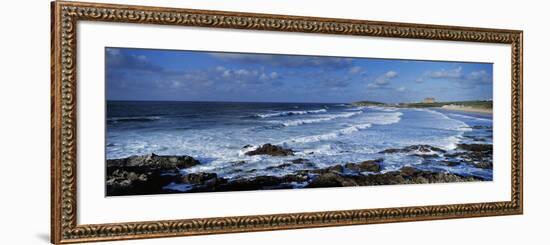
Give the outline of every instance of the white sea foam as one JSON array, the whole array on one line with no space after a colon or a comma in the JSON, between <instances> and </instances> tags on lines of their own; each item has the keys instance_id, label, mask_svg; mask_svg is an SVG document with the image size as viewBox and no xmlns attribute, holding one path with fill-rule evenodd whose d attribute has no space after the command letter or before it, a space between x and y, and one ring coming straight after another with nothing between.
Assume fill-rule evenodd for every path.
<instances>
[{"instance_id":1,"label":"white sea foam","mask_svg":"<svg viewBox=\"0 0 550 245\"><path fill-rule=\"evenodd\" d=\"M400 112L367 112L364 116L359 119L361 123L349 126L345 128L333 131L328 133L308 136L300 137L289 140L282 142L283 144L288 143L308 143L334 139L343 136L347 135L372 127L372 125L385 125L392 124L396 123L400 121L403 114ZM350 117L361 113L364 111L358 111L353 113L347 113L339 114L339 117Z\"/></svg>"},{"instance_id":2,"label":"white sea foam","mask_svg":"<svg viewBox=\"0 0 550 245\"><path fill-rule=\"evenodd\" d=\"M457 131L457 134L440 139L435 142L431 143L432 145L440 147L449 150L455 149L457 145L462 139L464 133L468 131L472 131L472 128L464 122L457 119L451 118L443 113L436 111L428 109L416 109L414 110L427 112L440 117L446 121L443 121L449 123L441 123L436 126L448 130L452 130Z\"/></svg>"},{"instance_id":3,"label":"white sea foam","mask_svg":"<svg viewBox=\"0 0 550 245\"><path fill-rule=\"evenodd\" d=\"M330 121L335 119L344 118L349 118L357 115L363 113L363 111L354 111L356 112L343 113L324 116L323 117L303 119L292 120L278 121L272 121L272 123L279 123L285 126L296 126L306 124L316 123ZM360 120L363 122L367 122L372 124L383 125L391 124L399 122L403 114L400 112L387 113L377 112L367 112L365 116Z\"/></svg>"},{"instance_id":4,"label":"white sea foam","mask_svg":"<svg viewBox=\"0 0 550 245\"><path fill-rule=\"evenodd\" d=\"M384 113L380 112L372 112L366 114L366 118L367 122L374 124L383 125L393 124L399 122L403 113L399 112L393 112L389 113L385 112Z\"/></svg>"},{"instance_id":5,"label":"white sea foam","mask_svg":"<svg viewBox=\"0 0 550 245\"><path fill-rule=\"evenodd\" d=\"M297 115L314 114L327 112L327 110L325 109L319 109L317 110L297 111L286 111L270 113L260 114L256 114L257 117L264 118L277 117L284 116Z\"/></svg>"},{"instance_id":6,"label":"white sea foam","mask_svg":"<svg viewBox=\"0 0 550 245\"><path fill-rule=\"evenodd\" d=\"M447 150L452 150L456 148L458 143L461 141L462 135L460 134L461 135L450 136L443 140L444 144L440 145L443 148Z\"/></svg>"},{"instance_id":7,"label":"white sea foam","mask_svg":"<svg viewBox=\"0 0 550 245\"><path fill-rule=\"evenodd\" d=\"M398 108L392 107L388 107L374 106L371 106L367 107L378 111L389 112L393 112L399 110Z\"/></svg>"},{"instance_id":8,"label":"white sea foam","mask_svg":"<svg viewBox=\"0 0 550 245\"><path fill-rule=\"evenodd\" d=\"M359 112L342 113L329 115L317 118L305 119L289 120L281 121L283 122L277 121L273 121L273 123L279 123L285 126L296 126L306 124L317 123L322 122L329 121L340 118L347 118L363 113L362 111L357 111Z\"/></svg>"},{"instance_id":9,"label":"white sea foam","mask_svg":"<svg viewBox=\"0 0 550 245\"><path fill-rule=\"evenodd\" d=\"M259 146L254 146L248 145L244 147L239 150L238 155L239 156L245 156L245 152L246 153L250 151L256 150Z\"/></svg>"},{"instance_id":10,"label":"white sea foam","mask_svg":"<svg viewBox=\"0 0 550 245\"><path fill-rule=\"evenodd\" d=\"M373 125L369 123L363 123L365 124L360 124L354 125L341 129L329 133L316 135L307 136L296 138L283 142L281 143L288 143L292 142L297 143L308 143L334 139L339 137L342 136L351 134L370 127Z\"/></svg>"},{"instance_id":11,"label":"white sea foam","mask_svg":"<svg viewBox=\"0 0 550 245\"><path fill-rule=\"evenodd\" d=\"M472 131L472 129L465 123L459 120L451 118L448 116L440 112L432 110L426 109L420 109L422 110L439 116L453 123L454 123L454 125L450 125L444 129L462 131Z\"/></svg>"},{"instance_id":12,"label":"white sea foam","mask_svg":"<svg viewBox=\"0 0 550 245\"><path fill-rule=\"evenodd\" d=\"M467 119L481 121L491 122L494 120L487 118L483 118L470 116L466 115L456 114L449 114L453 116L462 118Z\"/></svg>"},{"instance_id":13,"label":"white sea foam","mask_svg":"<svg viewBox=\"0 0 550 245\"><path fill-rule=\"evenodd\" d=\"M162 118L158 116L138 116L136 117L115 117L107 118L107 121L109 122L113 122L130 121L152 121L159 120Z\"/></svg>"},{"instance_id":14,"label":"white sea foam","mask_svg":"<svg viewBox=\"0 0 550 245\"><path fill-rule=\"evenodd\" d=\"M365 106L357 106L359 107L354 107L346 109L346 110L351 111L361 111L365 109L366 108L368 107Z\"/></svg>"}]
</instances>

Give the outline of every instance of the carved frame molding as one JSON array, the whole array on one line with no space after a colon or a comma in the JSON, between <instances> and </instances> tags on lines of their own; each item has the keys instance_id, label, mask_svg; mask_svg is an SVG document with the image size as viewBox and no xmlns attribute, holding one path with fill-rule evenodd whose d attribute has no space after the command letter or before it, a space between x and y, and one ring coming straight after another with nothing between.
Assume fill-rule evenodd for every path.
<instances>
[{"instance_id":1,"label":"carved frame molding","mask_svg":"<svg viewBox=\"0 0 550 245\"><path fill-rule=\"evenodd\" d=\"M163 237L287 229L413 221L503 215L522 214L523 210L523 118L522 97L523 31L417 24L278 15L153 7L56 1L51 4L52 21L51 60L51 243L67 243ZM333 211L208 218L83 225L77 224L77 185L76 162L77 64L77 25L79 21L121 22L129 23L171 25L292 32L318 33L382 37L511 44L512 128L511 201L477 203Z\"/></svg>"}]
</instances>

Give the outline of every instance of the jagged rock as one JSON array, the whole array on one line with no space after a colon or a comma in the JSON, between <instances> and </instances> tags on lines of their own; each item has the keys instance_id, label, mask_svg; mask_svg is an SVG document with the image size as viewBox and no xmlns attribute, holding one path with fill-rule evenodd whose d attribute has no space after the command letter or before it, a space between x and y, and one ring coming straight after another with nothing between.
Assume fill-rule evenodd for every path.
<instances>
[{"instance_id":1,"label":"jagged rock","mask_svg":"<svg viewBox=\"0 0 550 245\"><path fill-rule=\"evenodd\" d=\"M381 174L359 175L344 175L343 173L333 172L326 172L313 179L307 187L329 187L352 186L392 185L397 184L411 184L434 183L460 182L473 181L478 181L483 179L472 177L465 177L449 173L433 172L420 170L410 166L405 166L398 170Z\"/></svg>"},{"instance_id":2,"label":"jagged rock","mask_svg":"<svg viewBox=\"0 0 550 245\"><path fill-rule=\"evenodd\" d=\"M285 164L281 164L276 166L270 166L266 168L266 170L281 169L289 167L293 165L294 164L287 163L283 163Z\"/></svg>"},{"instance_id":3,"label":"jagged rock","mask_svg":"<svg viewBox=\"0 0 550 245\"><path fill-rule=\"evenodd\" d=\"M493 168L493 164L490 162L477 162L479 163L475 163L475 165L477 168L486 169L491 169Z\"/></svg>"},{"instance_id":4,"label":"jagged rock","mask_svg":"<svg viewBox=\"0 0 550 245\"><path fill-rule=\"evenodd\" d=\"M308 163L309 161L309 160L302 158L299 158L291 160L291 163L297 164L301 164Z\"/></svg>"},{"instance_id":5,"label":"jagged rock","mask_svg":"<svg viewBox=\"0 0 550 245\"><path fill-rule=\"evenodd\" d=\"M250 178L245 178L228 181L220 181L221 184L214 187L218 191L236 191L249 190L272 189L277 189L288 188L290 183L296 182L297 183L304 182L308 180L308 176L301 174L291 174L280 177L276 176L258 176Z\"/></svg>"},{"instance_id":6,"label":"jagged rock","mask_svg":"<svg viewBox=\"0 0 550 245\"><path fill-rule=\"evenodd\" d=\"M460 162L454 161L441 161L440 164L447 166L453 167L456 166L460 165Z\"/></svg>"},{"instance_id":7,"label":"jagged rock","mask_svg":"<svg viewBox=\"0 0 550 245\"><path fill-rule=\"evenodd\" d=\"M483 179L472 177L465 177L450 173L435 172L429 171L425 171L414 168L415 167L405 166L399 170L376 175L358 176L356 182L362 185L381 185L404 184L438 183L461 182L474 181L478 181Z\"/></svg>"},{"instance_id":8,"label":"jagged rock","mask_svg":"<svg viewBox=\"0 0 550 245\"><path fill-rule=\"evenodd\" d=\"M182 183L191 184L203 184L207 182L212 181L217 179L217 174L215 173L210 173L202 172L200 173L191 173L184 176L180 179L181 184Z\"/></svg>"},{"instance_id":9,"label":"jagged rock","mask_svg":"<svg viewBox=\"0 0 550 245\"><path fill-rule=\"evenodd\" d=\"M401 174L405 176L411 176L419 172L420 170L417 169L413 167L409 166L405 166L400 169Z\"/></svg>"},{"instance_id":10,"label":"jagged rock","mask_svg":"<svg viewBox=\"0 0 550 245\"><path fill-rule=\"evenodd\" d=\"M310 170L305 170L302 172L318 174L323 174L331 172L338 173L343 173L344 169L345 168L341 165L336 165L325 168Z\"/></svg>"},{"instance_id":11,"label":"jagged rock","mask_svg":"<svg viewBox=\"0 0 550 245\"><path fill-rule=\"evenodd\" d=\"M347 178L342 176L342 175L332 172L328 172L320 175L316 178L315 178L309 183L307 187L311 188L326 187L333 187L354 186L358 186L358 184L351 178Z\"/></svg>"},{"instance_id":12,"label":"jagged rock","mask_svg":"<svg viewBox=\"0 0 550 245\"><path fill-rule=\"evenodd\" d=\"M172 182L177 181L179 173L167 174L157 170L141 173L131 172L117 169L107 176L106 181L106 190L107 196L134 195L139 195L156 194L167 193L170 192L165 190L162 188Z\"/></svg>"},{"instance_id":13,"label":"jagged rock","mask_svg":"<svg viewBox=\"0 0 550 245\"><path fill-rule=\"evenodd\" d=\"M436 154L412 154L412 156L414 156L424 158L436 158L440 156Z\"/></svg>"},{"instance_id":14,"label":"jagged rock","mask_svg":"<svg viewBox=\"0 0 550 245\"><path fill-rule=\"evenodd\" d=\"M106 182L108 186L112 186L115 188L127 188L133 185L137 182L143 182L147 181L147 175L143 174L138 174L134 172L129 172L121 170L115 170L108 178Z\"/></svg>"},{"instance_id":15,"label":"jagged rock","mask_svg":"<svg viewBox=\"0 0 550 245\"><path fill-rule=\"evenodd\" d=\"M245 155L251 156L256 155L261 155L280 156L290 156L294 155L293 151L290 149L286 149L280 146L273 145L268 143L261 146L254 150L246 152Z\"/></svg>"},{"instance_id":16,"label":"jagged rock","mask_svg":"<svg viewBox=\"0 0 550 245\"><path fill-rule=\"evenodd\" d=\"M491 144L458 144L457 149L462 151L447 154L443 155L448 158L453 158L462 160L465 163L474 166L478 168L487 169L492 169L493 167L492 159L493 155L493 148Z\"/></svg>"},{"instance_id":17,"label":"jagged rock","mask_svg":"<svg viewBox=\"0 0 550 245\"><path fill-rule=\"evenodd\" d=\"M416 152L427 153L432 152L445 153L446 151L440 148L428 145L413 145L402 148L391 148L378 152L382 154L401 153L407 153Z\"/></svg>"},{"instance_id":18,"label":"jagged rock","mask_svg":"<svg viewBox=\"0 0 550 245\"><path fill-rule=\"evenodd\" d=\"M115 167L119 168L124 167L157 168L163 169L170 168L186 168L194 166L200 164L200 162L191 157L186 155L180 156L162 156L154 154L139 156L132 156L125 158L117 159L113 159L107 160L107 167Z\"/></svg>"},{"instance_id":19,"label":"jagged rock","mask_svg":"<svg viewBox=\"0 0 550 245\"><path fill-rule=\"evenodd\" d=\"M120 159L111 159L107 160L106 190L108 196L121 195L156 194L167 193L162 187L172 182L177 182L181 175L178 170L182 168L188 168L200 164L200 162L189 156L161 156L154 154L140 156L132 156Z\"/></svg>"},{"instance_id":20,"label":"jagged rock","mask_svg":"<svg viewBox=\"0 0 550 245\"><path fill-rule=\"evenodd\" d=\"M462 149L462 150L479 152L486 151L491 151L492 153L493 148L492 144L458 144L457 147L458 149Z\"/></svg>"},{"instance_id":21,"label":"jagged rock","mask_svg":"<svg viewBox=\"0 0 550 245\"><path fill-rule=\"evenodd\" d=\"M344 167L350 170L360 172L366 171L371 172L380 172L381 170L381 165L379 165L383 162L383 158L379 158L379 159L364 161L360 163L357 164L353 163L348 163L344 165Z\"/></svg>"},{"instance_id":22,"label":"jagged rock","mask_svg":"<svg viewBox=\"0 0 550 245\"><path fill-rule=\"evenodd\" d=\"M231 162L232 165L242 165L246 163L246 161L242 160L238 161Z\"/></svg>"},{"instance_id":23,"label":"jagged rock","mask_svg":"<svg viewBox=\"0 0 550 245\"><path fill-rule=\"evenodd\" d=\"M296 188L298 186L309 188L326 187L407 184L478 181L483 179L474 177L462 176L450 173L426 171L410 166L403 167L399 170L381 173L383 158L354 163L341 164L319 169L302 169L283 176L273 176L267 175L251 177L242 177L222 178L215 173L203 172L191 173L182 175L179 169L197 165L198 161L188 156L160 156L153 154L145 156L134 156L122 159L107 160L107 176L106 180L107 196L120 195L153 194L180 192L240 191L245 190L276 189ZM440 162L444 165L455 166L464 163L473 165L479 168L492 168L492 146L476 144L462 144L457 147L458 151L444 154L445 159ZM416 145L398 149L388 149L387 152L417 152L414 154L427 155L434 152L445 153L442 149L425 145ZM255 150L250 155L263 154L281 156L292 154L292 150L273 145L267 144ZM267 167L266 170L287 168L299 164L300 168L308 167L307 163L316 166L307 159L297 158L276 166ZM190 189L169 189L163 188L170 184L185 184ZM250 174L257 171L257 169L252 169L242 173ZM242 163L236 161L237 165Z\"/></svg>"}]
</instances>

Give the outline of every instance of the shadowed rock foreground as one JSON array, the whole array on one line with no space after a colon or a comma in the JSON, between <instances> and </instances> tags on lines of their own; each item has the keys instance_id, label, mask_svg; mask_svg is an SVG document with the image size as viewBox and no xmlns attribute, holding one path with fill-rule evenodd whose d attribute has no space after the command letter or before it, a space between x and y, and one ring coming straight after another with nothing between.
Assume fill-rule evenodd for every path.
<instances>
[{"instance_id":1,"label":"shadowed rock foreground","mask_svg":"<svg viewBox=\"0 0 550 245\"><path fill-rule=\"evenodd\" d=\"M362 162L337 164L323 168L316 168L314 164L307 159L299 158L266 168L285 168L297 164L304 165L305 169L297 170L290 174L279 176L262 175L248 178L226 178L210 172L199 172L184 174L180 171L194 166L201 165L199 161L189 156L162 156L151 154L142 156L132 156L127 158L107 160L106 192L108 196L158 194L169 193L235 191L271 189L311 188L411 184L483 181L483 179L471 176L463 176L446 172L425 171L411 166L406 166L394 171L383 171L384 158L367 160ZM448 153L444 150L427 145L414 145L399 149L386 149L380 154L416 154L430 161L437 158L442 166L455 166L459 164L470 164L480 168L492 168L492 145L474 144L460 144L458 152ZM266 144L245 153L247 155L269 155L275 157L294 156L293 150L270 144Z\"/></svg>"}]
</instances>

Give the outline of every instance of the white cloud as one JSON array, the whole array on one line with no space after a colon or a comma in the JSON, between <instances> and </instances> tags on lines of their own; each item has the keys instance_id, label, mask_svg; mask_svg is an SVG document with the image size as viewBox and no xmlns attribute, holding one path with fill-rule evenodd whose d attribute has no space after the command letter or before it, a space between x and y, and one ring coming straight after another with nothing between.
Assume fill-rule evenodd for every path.
<instances>
[{"instance_id":1,"label":"white cloud","mask_svg":"<svg viewBox=\"0 0 550 245\"><path fill-rule=\"evenodd\" d=\"M428 79L445 80L454 82L458 86L467 88L471 88L481 83L490 83L492 80L491 75L487 71L483 70L473 71L469 73L465 74L461 66L451 69L444 69L437 71L427 71L424 75L420 77L415 80L416 82L420 83Z\"/></svg>"},{"instance_id":2,"label":"white cloud","mask_svg":"<svg viewBox=\"0 0 550 245\"><path fill-rule=\"evenodd\" d=\"M348 74L361 74L365 72L365 71L362 67L358 66L354 66L350 68L348 72L350 73Z\"/></svg>"},{"instance_id":3,"label":"white cloud","mask_svg":"<svg viewBox=\"0 0 550 245\"><path fill-rule=\"evenodd\" d=\"M326 87L330 87L332 89L340 89L349 86L351 78L350 78L346 76L344 77L330 77L322 78L320 81L321 84Z\"/></svg>"},{"instance_id":4,"label":"white cloud","mask_svg":"<svg viewBox=\"0 0 550 245\"><path fill-rule=\"evenodd\" d=\"M269 76L268 76L264 73L263 72L259 78L260 80L264 81L269 80Z\"/></svg>"},{"instance_id":5,"label":"white cloud","mask_svg":"<svg viewBox=\"0 0 550 245\"><path fill-rule=\"evenodd\" d=\"M427 77L437 79L457 79L462 77L463 76L462 71L462 67L456 67L458 68L447 70L443 69L439 71L431 72L427 72L426 75Z\"/></svg>"},{"instance_id":6,"label":"white cloud","mask_svg":"<svg viewBox=\"0 0 550 245\"><path fill-rule=\"evenodd\" d=\"M402 92L406 91L406 87L402 86L400 88L399 86L396 90L400 92Z\"/></svg>"},{"instance_id":7,"label":"white cloud","mask_svg":"<svg viewBox=\"0 0 550 245\"><path fill-rule=\"evenodd\" d=\"M368 85L367 83L367 88L374 88L372 89L376 88L379 88L380 86L375 83L369 83Z\"/></svg>"},{"instance_id":8,"label":"white cloud","mask_svg":"<svg viewBox=\"0 0 550 245\"><path fill-rule=\"evenodd\" d=\"M232 69L221 66L217 66L217 67L206 70L202 70L197 72L205 75L208 79L208 81L216 81L233 82L239 84L243 86L250 85L257 85L269 82L273 83L280 78L279 73L275 72L270 72L264 71L264 68L260 69L247 69L243 68L239 69Z\"/></svg>"},{"instance_id":9,"label":"white cloud","mask_svg":"<svg viewBox=\"0 0 550 245\"><path fill-rule=\"evenodd\" d=\"M248 76L248 75L253 73L254 72L256 71L249 71L245 69L240 69L235 71L234 70L234 74L240 76Z\"/></svg>"},{"instance_id":10,"label":"white cloud","mask_svg":"<svg viewBox=\"0 0 550 245\"><path fill-rule=\"evenodd\" d=\"M384 75L388 78L393 78L397 77L398 73L394 71L389 71Z\"/></svg>"},{"instance_id":11,"label":"white cloud","mask_svg":"<svg viewBox=\"0 0 550 245\"><path fill-rule=\"evenodd\" d=\"M274 80L279 78L279 74L276 72L272 72L270 73L262 73L259 75L259 79L263 81Z\"/></svg>"},{"instance_id":12,"label":"white cloud","mask_svg":"<svg viewBox=\"0 0 550 245\"><path fill-rule=\"evenodd\" d=\"M217 66L205 69L182 71L173 71L162 73L159 79L154 84L159 88L190 89L188 90L210 87L223 84L229 86L232 84L237 84L244 87L251 85L274 84L279 81L280 75L276 72L264 72L263 70L253 69L232 69L221 66ZM217 86L218 89L224 86Z\"/></svg>"},{"instance_id":13,"label":"white cloud","mask_svg":"<svg viewBox=\"0 0 550 245\"><path fill-rule=\"evenodd\" d=\"M147 59L147 56L143 55L139 55L135 57L137 58L137 59L141 61L147 61L148 57Z\"/></svg>"},{"instance_id":14,"label":"white cloud","mask_svg":"<svg viewBox=\"0 0 550 245\"><path fill-rule=\"evenodd\" d=\"M172 81L171 86L173 88L179 88L181 86L181 82L177 81Z\"/></svg>"},{"instance_id":15,"label":"white cloud","mask_svg":"<svg viewBox=\"0 0 550 245\"><path fill-rule=\"evenodd\" d=\"M264 64L274 66L291 68L310 67L323 67L324 69L347 68L353 65L353 59L349 58L327 57L303 56L294 56L271 54L258 54L236 53L210 53L211 56L220 60L245 63L250 64Z\"/></svg>"},{"instance_id":16,"label":"white cloud","mask_svg":"<svg viewBox=\"0 0 550 245\"><path fill-rule=\"evenodd\" d=\"M482 82L489 82L491 81L490 76L485 70L481 70L479 71L475 71L468 74L466 78L469 80L473 81Z\"/></svg>"},{"instance_id":17,"label":"white cloud","mask_svg":"<svg viewBox=\"0 0 550 245\"><path fill-rule=\"evenodd\" d=\"M232 70L224 70L222 73L222 77L228 78L231 77L232 72L230 71Z\"/></svg>"},{"instance_id":18,"label":"white cloud","mask_svg":"<svg viewBox=\"0 0 550 245\"><path fill-rule=\"evenodd\" d=\"M384 74L376 78L374 82L378 85L380 86L384 86L389 84L392 79L397 77L398 75L398 73L394 71L389 71Z\"/></svg>"},{"instance_id":19,"label":"white cloud","mask_svg":"<svg viewBox=\"0 0 550 245\"><path fill-rule=\"evenodd\" d=\"M385 76L382 76L378 77L375 81L375 83L378 85L385 85L389 84L389 78L388 80Z\"/></svg>"}]
</instances>

